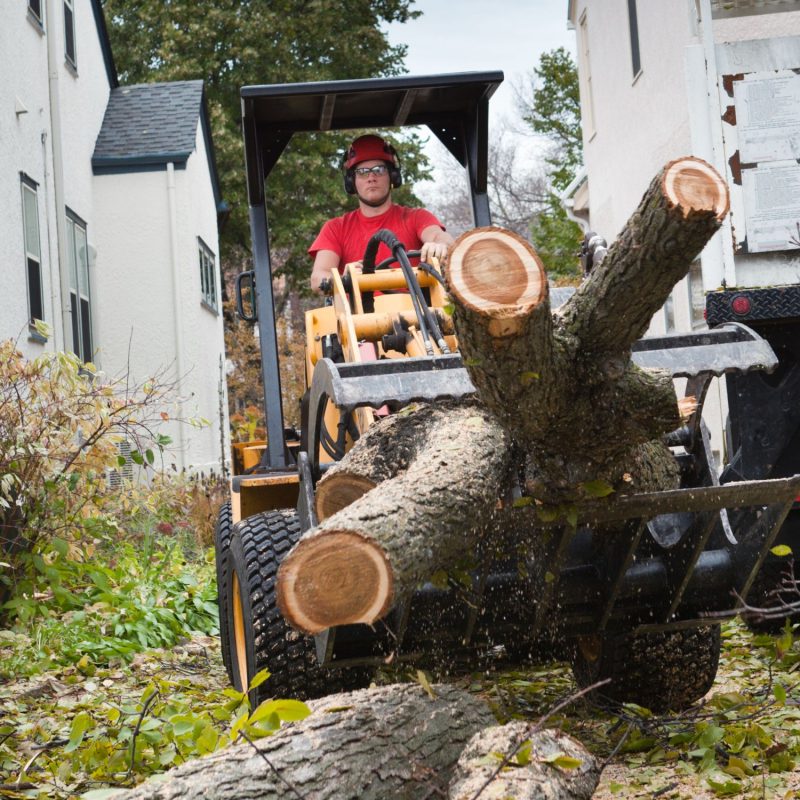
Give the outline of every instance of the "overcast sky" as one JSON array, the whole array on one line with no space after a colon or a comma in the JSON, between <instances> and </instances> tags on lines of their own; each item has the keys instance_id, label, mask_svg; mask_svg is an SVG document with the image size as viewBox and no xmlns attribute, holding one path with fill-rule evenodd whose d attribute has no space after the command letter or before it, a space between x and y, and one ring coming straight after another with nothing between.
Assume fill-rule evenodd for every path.
<instances>
[{"instance_id":1,"label":"overcast sky","mask_svg":"<svg viewBox=\"0 0 800 800\"><path fill-rule=\"evenodd\" d=\"M513 123L518 120L512 83L523 81L537 63L542 52L563 46L575 57L575 33L567 28L567 0L416 0L413 7L423 12L419 18L403 25L395 24L389 26L389 39L394 44L405 44L409 47L406 63L409 73L417 75L454 72L502 70L506 78L490 100L490 136L504 118ZM437 145L426 150L433 159L441 156Z\"/></svg>"}]
</instances>

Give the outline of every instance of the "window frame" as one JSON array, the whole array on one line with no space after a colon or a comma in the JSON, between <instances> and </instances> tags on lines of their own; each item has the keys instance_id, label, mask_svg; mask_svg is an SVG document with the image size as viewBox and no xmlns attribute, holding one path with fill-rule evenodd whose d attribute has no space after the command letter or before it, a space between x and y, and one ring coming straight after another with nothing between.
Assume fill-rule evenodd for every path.
<instances>
[{"instance_id":1,"label":"window frame","mask_svg":"<svg viewBox=\"0 0 800 800\"><path fill-rule=\"evenodd\" d=\"M78 215L67 207L65 215L67 227L67 255L69 274L69 299L72 328L72 351L85 362L93 362L94 338L92 327L92 306L89 257L88 224ZM84 246L85 260L79 263L78 229L82 232ZM83 280L85 275L85 285Z\"/></svg>"},{"instance_id":2,"label":"window frame","mask_svg":"<svg viewBox=\"0 0 800 800\"><path fill-rule=\"evenodd\" d=\"M629 39L630 43L633 77L634 82L642 72L640 42L638 28L638 17L637 13L636 0L627 0L629 28Z\"/></svg>"},{"instance_id":3,"label":"window frame","mask_svg":"<svg viewBox=\"0 0 800 800\"><path fill-rule=\"evenodd\" d=\"M75 4L74 0L63 0L64 38L64 51L65 59L71 68L77 71L77 48L75 24ZM71 38L72 53L69 52L70 38Z\"/></svg>"},{"instance_id":4,"label":"window frame","mask_svg":"<svg viewBox=\"0 0 800 800\"><path fill-rule=\"evenodd\" d=\"M582 125L585 121L586 139L591 139L596 133L596 124L594 108L591 69L591 61L589 39L588 12L585 8L580 17L578 25L580 36L580 46L581 68L579 72L579 81L582 96L586 101L582 106Z\"/></svg>"},{"instance_id":5,"label":"window frame","mask_svg":"<svg viewBox=\"0 0 800 800\"><path fill-rule=\"evenodd\" d=\"M215 314L219 312L219 304L217 286L217 270L215 254L199 235L197 238L200 273L201 297L201 304Z\"/></svg>"},{"instance_id":6,"label":"window frame","mask_svg":"<svg viewBox=\"0 0 800 800\"><path fill-rule=\"evenodd\" d=\"M44 32L44 4L43 0L27 0L27 5L28 19L38 28L40 32ZM38 11L34 9L33 4L38 5Z\"/></svg>"},{"instance_id":7,"label":"window frame","mask_svg":"<svg viewBox=\"0 0 800 800\"><path fill-rule=\"evenodd\" d=\"M35 320L45 321L46 317L45 312L43 276L41 250L41 232L38 196L38 183L23 172L20 172L20 194L22 217L23 249L25 267L27 308L28 312L28 324L31 331L35 331ZM34 220L36 225L35 237L38 253L29 249L29 245L28 216L26 209L26 191L33 199ZM34 298L31 278L32 264L36 265L38 272L37 280L38 284L38 298ZM34 299L38 301L40 316L35 316ZM44 340L40 333L36 332L34 338Z\"/></svg>"}]
</instances>

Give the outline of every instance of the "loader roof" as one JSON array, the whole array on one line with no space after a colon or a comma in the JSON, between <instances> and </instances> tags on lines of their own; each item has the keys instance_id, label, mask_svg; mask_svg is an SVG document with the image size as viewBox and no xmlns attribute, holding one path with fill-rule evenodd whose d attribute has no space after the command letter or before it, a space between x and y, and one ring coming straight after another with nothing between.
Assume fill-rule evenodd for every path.
<instances>
[{"instance_id":1,"label":"loader roof","mask_svg":"<svg viewBox=\"0 0 800 800\"><path fill-rule=\"evenodd\" d=\"M482 168L488 148L487 133L488 101L503 79L502 71L492 71L323 82L245 86L241 91L248 180L251 202L263 200L263 183L292 135L297 132L427 125L464 166L469 158Z\"/></svg>"}]
</instances>

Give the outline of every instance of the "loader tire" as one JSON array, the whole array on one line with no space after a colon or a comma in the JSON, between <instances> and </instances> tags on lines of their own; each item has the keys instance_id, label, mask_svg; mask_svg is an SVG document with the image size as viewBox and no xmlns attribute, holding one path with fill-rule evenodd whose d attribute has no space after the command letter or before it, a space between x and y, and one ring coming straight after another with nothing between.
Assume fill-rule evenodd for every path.
<instances>
[{"instance_id":1,"label":"loader tire","mask_svg":"<svg viewBox=\"0 0 800 800\"><path fill-rule=\"evenodd\" d=\"M226 565L229 551L232 523L232 512L230 500L222 505L218 513L214 538L219 616L219 630L221 649L221 655L229 680L233 682L233 674L231 662L228 623L226 572Z\"/></svg>"},{"instance_id":2,"label":"loader tire","mask_svg":"<svg viewBox=\"0 0 800 800\"><path fill-rule=\"evenodd\" d=\"M361 667L329 670L318 666L314 639L289 628L280 613L276 601L276 574L279 566L301 535L300 523L295 510L281 510L261 513L245 519L233 526L227 565L228 630L234 687L245 692L252 678L261 670L268 669L270 677L250 692L251 708L269 697L308 699L340 691L368 686L371 672Z\"/></svg>"},{"instance_id":3,"label":"loader tire","mask_svg":"<svg viewBox=\"0 0 800 800\"><path fill-rule=\"evenodd\" d=\"M704 696L712 686L717 672L721 646L720 625L636 635L626 634L613 637L590 637L575 649L572 666L577 683L582 689L606 678L612 680L591 694L597 702L635 703L656 713L683 710Z\"/></svg>"}]
</instances>

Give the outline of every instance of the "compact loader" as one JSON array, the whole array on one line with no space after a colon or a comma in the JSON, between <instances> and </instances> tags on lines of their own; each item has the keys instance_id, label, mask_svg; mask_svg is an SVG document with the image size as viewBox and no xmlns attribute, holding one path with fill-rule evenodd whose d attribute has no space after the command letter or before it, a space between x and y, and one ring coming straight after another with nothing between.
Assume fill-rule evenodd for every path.
<instances>
[{"instance_id":1,"label":"compact loader","mask_svg":"<svg viewBox=\"0 0 800 800\"><path fill-rule=\"evenodd\" d=\"M306 637L287 626L276 604L276 569L303 532L317 524L317 480L375 421L412 403L469 397L475 390L460 358L438 265L410 265L414 256L384 230L368 246L361 273L352 267L331 277L326 303L306 313L306 385L300 431L284 430L265 196L266 179L294 132L427 125L465 169L476 227L491 225L487 192L488 102L504 75L491 72L247 87L241 91L254 269L239 276L236 293L240 314L258 325L262 361L267 439L234 445L231 501L220 512L216 541L222 651L233 684L246 691L254 674L268 668L270 679L251 689L252 701L267 696L311 697L368 683L372 669L386 662L476 664L482 659L523 659L543 654L569 659L581 686L608 677L607 696L656 708L680 708L703 696L715 678L720 647L719 622L735 615L765 561L798 492L798 477L721 484L702 416L702 400L713 377L772 370L778 362L768 343L745 326L728 322L713 330L641 340L632 353L636 364L666 369L686 380L686 394L698 397L701 407L669 440L682 474L680 490L631 497L612 514L574 527L561 520L550 523L541 563L533 569L512 560L492 563L470 576L471 587L425 583L376 626L345 625ZM374 263L381 240L393 253L385 263ZM554 307L570 290L551 289Z\"/></svg>"}]
</instances>

